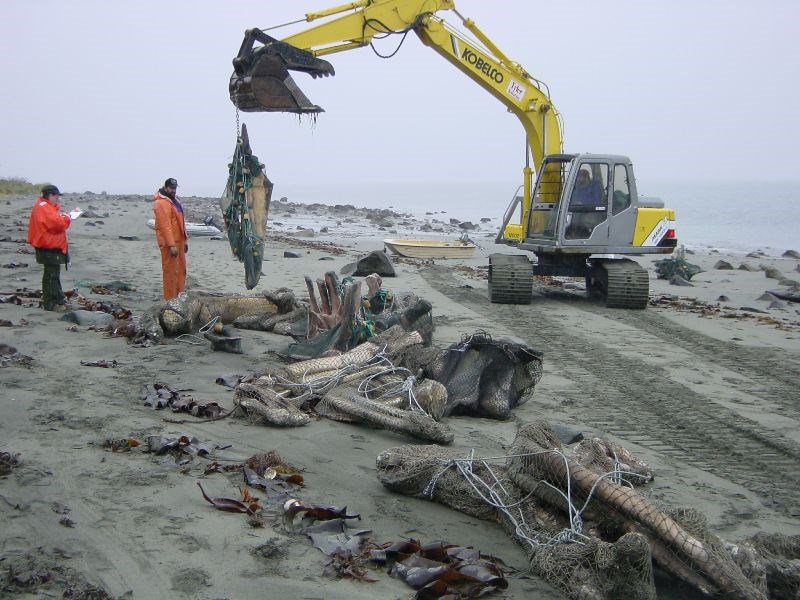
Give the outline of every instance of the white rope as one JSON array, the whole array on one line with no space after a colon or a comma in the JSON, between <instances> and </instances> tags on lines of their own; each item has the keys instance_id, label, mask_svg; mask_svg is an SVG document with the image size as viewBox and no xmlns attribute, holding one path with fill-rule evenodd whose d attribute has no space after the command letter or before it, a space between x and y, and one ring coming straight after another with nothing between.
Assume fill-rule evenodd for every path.
<instances>
[{"instance_id":1,"label":"white rope","mask_svg":"<svg viewBox=\"0 0 800 600\"><path fill-rule=\"evenodd\" d=\"M177 342L178 341L194 345L201 345L205 343L205 340L194 334L181 334L175 338ZM200 341L194 341L191 339L183 339L185 338L193 338Z\"/></svg>"},{"instance_id":2,"label":"white rope","mask_svg":"<svg viewBox=\"0 0 800 600\"><path fill-rule=\"evenodd\" d=\"M207 323L201 327L200 326L199 332L201 333L205 333L213 329L214 325L220 320L220 316L215 316Z\"/></svg>"},{"instance_id":3,"label":"white rope","mask_svg":"<svg viewBox=\"0 0 800 600\"><path fill-rule=\"evenodd\" d=\"M474 449L471 449L468 457L441 461L444 467L434 475L423 491L423 496L432 499L435 488L442 475L450 468L455 468L470 485L479 498L487 504L503 513L514 527L516 535L533 547L545 546L569 543L582 543L590 538L583 533L584 524L582 516L593 496L597 486L605 478L614 483L618 482L630 484L621 476L637 474L616 468L612 471L602 474L592 486L582 507L578 509L572 501L572 492L569 460L563 452L556 450L545 450L540 452L492 457L474 458ZM508 493L490 466L488 461L505 461L511 458L527 458L548 453L554 453L564 458L566 470L566 493L543 479L539 482L546 485L562 496L566 504L570 526L545 541L541 541L530 534L521 509L518 509L519 519L510 511L519 507L532 496L534 489L515 503L507 504L495 488L500 488L504 497L508 498ZM490 485L474 472L473 465L475 461L480 461L495 483Z\"/></svg>"}]
</instances>

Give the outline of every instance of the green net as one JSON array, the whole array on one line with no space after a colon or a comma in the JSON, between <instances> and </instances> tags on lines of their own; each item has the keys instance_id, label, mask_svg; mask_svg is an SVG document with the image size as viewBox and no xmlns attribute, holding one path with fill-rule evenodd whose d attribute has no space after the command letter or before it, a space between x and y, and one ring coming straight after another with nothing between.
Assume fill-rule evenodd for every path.
<instances>
[{"instance_id":1,"label":"green net","mask_svg":"<svg viewBox=\"0 0 800 600\"><path fill-rule=\"evenodd\" d=\"M232 161L229 165L229 175L224 194L220 202L228 238L233 254L245 266L245 284L247 289L252 289L257 285L260 278L267 218L273 185L263 171L264 165L252 154L245 124L237 140Z\"/></svg>"},{"instance_id":2,"label":"green net","mask_svg":"<svg viewBox=\"0 0 800 600\"><path fill-rule=\"evenodd\" d=\"M688 281L695 275L704 271L699 266L689 263L685 258L685 252L682 246L676 253L674 257L659 260L655 261L654 265L658 278L670 280L674 277L678 276Z\"/></svg>"}]
</instances>

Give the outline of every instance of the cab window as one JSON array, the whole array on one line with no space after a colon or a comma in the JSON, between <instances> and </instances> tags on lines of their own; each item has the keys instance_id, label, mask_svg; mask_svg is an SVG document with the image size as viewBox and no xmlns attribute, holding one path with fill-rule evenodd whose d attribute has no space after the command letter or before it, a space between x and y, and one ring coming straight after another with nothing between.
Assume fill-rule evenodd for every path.
<instances>
[{"instance_id":1,"label":"cab window","mask_svg":"<svg viewBox=\"0 0 800 600\"><path fill-rule=\"evenodd\" d=\"M612 201L612 215L615 215L629 207L631 203L630 190L626 166L618 163L614 168L614 189Z\"/></svg>"}]
</instances>

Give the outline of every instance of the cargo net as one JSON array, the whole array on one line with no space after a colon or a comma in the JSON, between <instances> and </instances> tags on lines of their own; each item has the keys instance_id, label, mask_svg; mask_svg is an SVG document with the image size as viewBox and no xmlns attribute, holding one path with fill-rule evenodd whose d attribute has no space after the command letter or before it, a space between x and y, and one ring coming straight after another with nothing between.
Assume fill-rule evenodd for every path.
<instances>
[{"instance_id":1,"label":"cargo net","mask_svg":"<svg viewBox=\"0 0 800 600\"><path fill-rule=\"evenodd\" d=\"M727 547L743 570L749 574L751 578L765 578L770 598L789 599L795 599L800 598L800 535L786 535L778 533L769 534L761 532L742 542L727 545Z\"/></svg>"},{"instance_id":2,"label":"cargo net","mask_svg":"<svg viewBox=\"0 0 800 600\"><path fill-rule=\"evenodd\" d=\"M436 501L472 516L498 522L528 553L531 570L571 598L618 599L656 599L652 567L653 563L704 593L728 598L767 599L766 580L762 570L740 566L719 538L710 532L703 516L693 509L664 509L635 491L635 487L653 479L648 467L619 445L601 439L585 440L568 456L548 424L541 421L522 426L507 456L476 458L472 453L435 446L402 446L383 451L377 458L378 478L391 491Z\"/></svg>"},{"instance_id":3,"label":"cargo net","mask_svg":"<svg viewBox=\"0 0 800 600\"><path fill-rule=\"evenodd\" d=\"M444 350L415 348L405 355L401 364L413 372L420 371L424 377L438 381L444 385L448 393L445 415L458 414L474 415L503 420L508 418L512 410L525 402L542 376L542 353L522 344L501 340L493 340L487 332L479 331L472 334L463 336L460 342L451 345Z\"/></svg>"},{"instance_id":4,"label":"cargo net","mask_svg":"<svg viewBox=\"0 0 800 600\"><path fill-rule=\"evenodd\" d=\"M308 360L285 366L247 385L238 384L236 401L247 413L272 425L285 426L301 425L300 416L307 418L305 411L313 409L319 414L333 420L364 424L412 436L428 442L451 443L454 435L446 425L439 422L445 405L446 391L442 385L432 380L418 380L405 369L396 367L397 356L409 347L422 344L422 335L417 331L406 331L398 324L345 353Z\"/></svg>"}]
</instances>

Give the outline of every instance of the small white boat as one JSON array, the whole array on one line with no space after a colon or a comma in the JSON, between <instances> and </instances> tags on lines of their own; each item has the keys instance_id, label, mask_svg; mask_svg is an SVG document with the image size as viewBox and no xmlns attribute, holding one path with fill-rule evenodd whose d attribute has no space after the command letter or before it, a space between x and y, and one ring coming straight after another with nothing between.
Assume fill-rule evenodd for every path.
<instances>
[{"instance_id":1,"label":"small white boat","mask_svg":"<svg viewBox=\"0 0 800 600\"><path fill-rule=\"evenodd\" d=\"M200 223L194 223L186 222L185 224L188 237L189 236L213 236L220 235L221 233L220 229L213 225L208 225ZM155 230L155 219L149 219L147 222L148 227Z\"/></svg>"},{"instance_id":2,"label":"small white boat","mask_svg":"<svg viewBox=\"0 0 800 600\"><path fill-rule=\"evenodd\" d=\"M384 239L384 245L393 253L400 256L425 259L466 259L472 256L476 247L472 242L460 240L451 241L412 239Z\"/></svg>"}]
</instances>

